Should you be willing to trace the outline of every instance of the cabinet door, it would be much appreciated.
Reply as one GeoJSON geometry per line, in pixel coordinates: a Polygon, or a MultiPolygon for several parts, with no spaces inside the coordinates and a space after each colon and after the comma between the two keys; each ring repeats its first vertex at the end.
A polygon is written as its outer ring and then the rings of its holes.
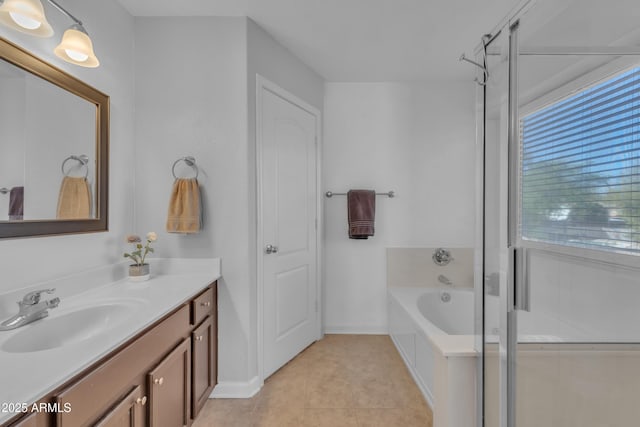
{"type": "Polygon", "coordinates": [[[191,378],[191,339],[187,338],[178,345],[170,354],[165,357],[155,369],[148,374],[149,405],[150,427],[171,427],[188,426],[190,422],[191,378]]]}
{"type": "Polygon", "coordinates": [[[206,402],[216,382],[216,362],[215,351],[216,349],[213,317],[209,316],[192,334],[192,415],[194,419],[206,402]]]}
{"type": "Polygon", "coordinates": [[[98,427],[143,427],[143,417],[142,417],[147,400],[147,397],[142,395],[142,390],[140,386],[137,386],[110,410],[104,416],[95,426],[98,427]]]}

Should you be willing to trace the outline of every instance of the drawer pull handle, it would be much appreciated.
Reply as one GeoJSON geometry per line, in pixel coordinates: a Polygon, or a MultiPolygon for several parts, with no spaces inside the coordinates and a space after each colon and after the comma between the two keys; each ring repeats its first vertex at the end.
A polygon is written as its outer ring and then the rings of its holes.
{"type": "Polygon", "coordinates": [[[196,337],[196,341],[201,341],[203,340],[203,336],[201,335],[196,337]]]}
{"type": "Polygon", "coordinates": [[[202,301],[201,306],[205,307],[209,307],[211,304],[211,302],[209,301],[205,302],[203,302],[202,301]]]}
{"type": "Polygon", "coordinates": [[[145,405],[147,401],[147,397],[145,396],[141,397],[143,398],[138,398],[136,401],[136,403],[141,405],[143,406],[145,405]]]}
{"type": "Polygon", "coordinates": [[[164,380],[164,378],[162,377],[160,378],[158,378],[154,379],[154,384],[161,385],[163,384],[164,380]]]}

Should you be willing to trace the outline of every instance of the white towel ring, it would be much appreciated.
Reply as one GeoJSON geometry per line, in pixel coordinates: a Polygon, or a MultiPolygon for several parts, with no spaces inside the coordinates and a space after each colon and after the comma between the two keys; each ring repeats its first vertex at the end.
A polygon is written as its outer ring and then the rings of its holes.
{"type": "Polygon", "coordinates": [[[67,171],[66,173],[65,170],[65,164],[70,160],[75,160],[81,163],[82,164],[80,165],[85,167],[85,174],[84,178],[87,179],[88,177],[89,172],[89,168],[88,164],[89,160],[88,156],[83,154],[83,155],[78,156],[74,155],[72,155],[68,157],[62,162],[61,169],[63,175],[65,176],[69,176],[67,171]]]}
{"type": "Polygon", "coordinates": [[[177,159],[173,164],[172,167],[172,174],[174,178],[175,179],[179,179],[178,178],[175,173],[175,168],[178,163],[182,161],[184,161],[188,166],[192,167],[195,171],[195,175],[192,179],[197,179],[199,174],[199,169],[196,164],[195,158],[191,156],[188,156],[177,159]]]}

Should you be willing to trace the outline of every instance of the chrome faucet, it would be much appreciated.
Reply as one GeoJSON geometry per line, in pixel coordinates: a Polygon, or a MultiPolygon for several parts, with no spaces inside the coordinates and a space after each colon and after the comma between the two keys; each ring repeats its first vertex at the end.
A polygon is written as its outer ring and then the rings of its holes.
{"type": "Polygon", "coordinates": [[[438,277],[438,281],[448,286],[453,286],[453,282],[447,277],[441,274],[438,277]]]}
{"type": "Polygon", "coordinates": [[[41,295],[45,293],[49,294],[53,293],[56,289],[45,289],[27,293],[22,300],[18,302],[19,308],[19,312],[15,315],[0,324],[0,331],[12,330],[48,316],[48,309],[57,307],[61,301],[58,297],[45,301],[41,301],[41,295]]]}

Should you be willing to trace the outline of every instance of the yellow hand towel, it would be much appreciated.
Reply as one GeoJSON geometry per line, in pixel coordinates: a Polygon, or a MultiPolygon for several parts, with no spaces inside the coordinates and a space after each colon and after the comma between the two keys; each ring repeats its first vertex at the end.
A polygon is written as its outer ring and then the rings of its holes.
{"type": "Polygon", "coordinates": [[[200,193],[198,181],[194,178],[186,179],[181,178],[174,181],[170,199],[166,227],[167,232],[174,233],[198,233],[201,228],[201,212],[200,193]]]}
{"type": "Polygon", "coordinates": [[[57,219],[85,219],[90,218],[91,210],[91,199],[89,185],[85,177],[73,177],[65,176],[62,181],[58,200],[57,215],[57,219]]]}

